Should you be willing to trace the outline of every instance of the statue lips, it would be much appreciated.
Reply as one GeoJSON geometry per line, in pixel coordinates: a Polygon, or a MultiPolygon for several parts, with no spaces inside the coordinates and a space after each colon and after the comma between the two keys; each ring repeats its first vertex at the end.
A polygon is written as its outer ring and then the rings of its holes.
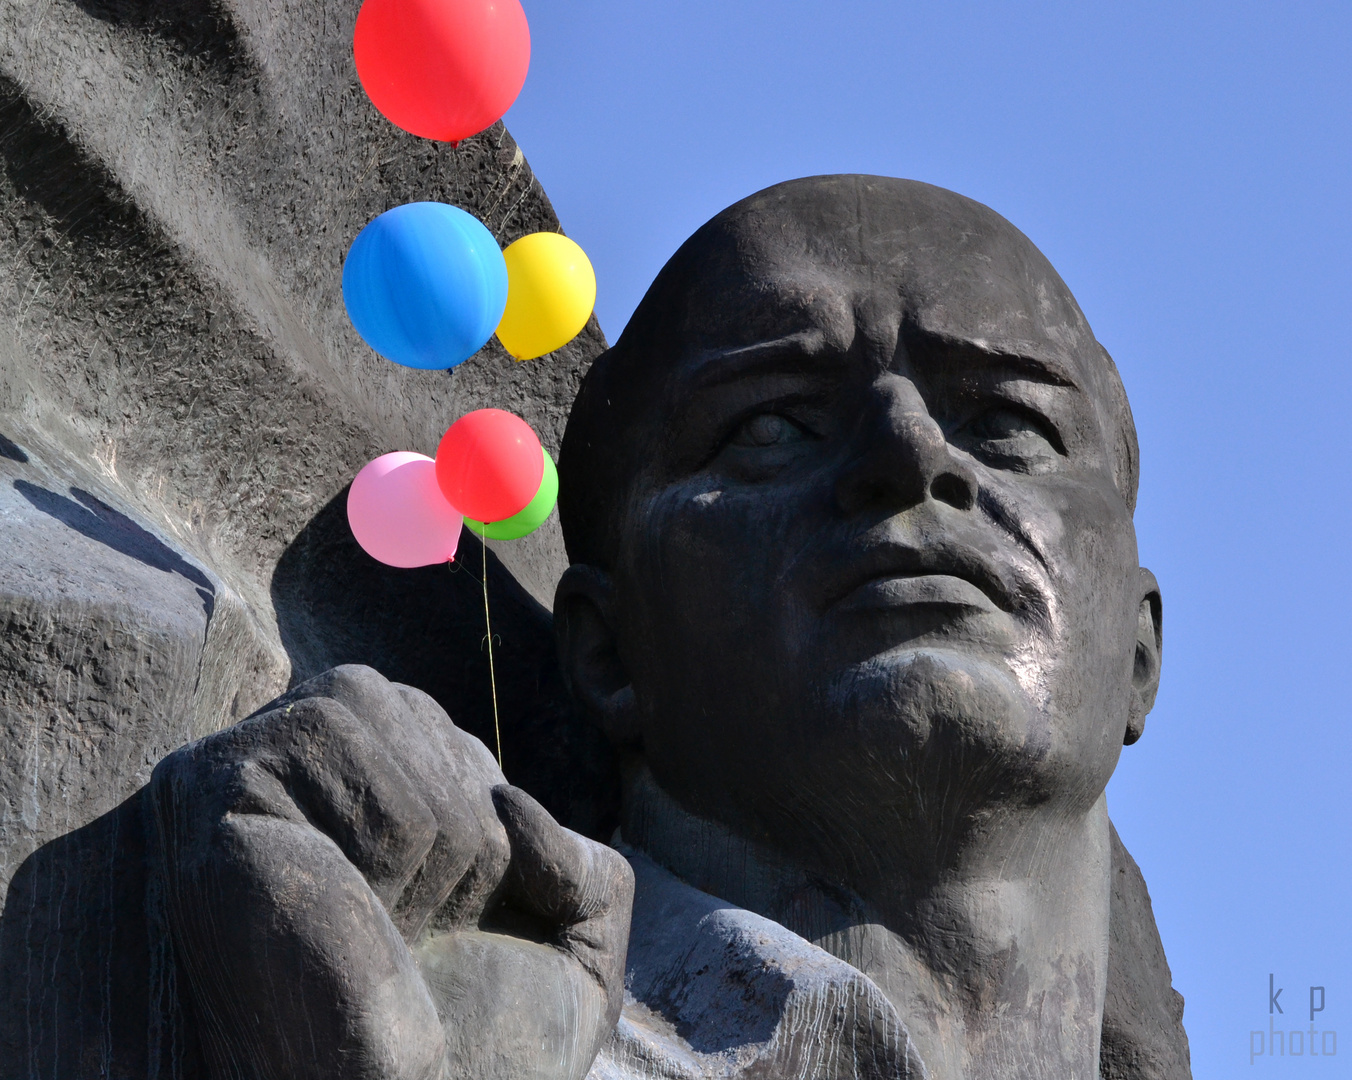
{"type": "Polygon", "coordinates": [[[852,590],[842,602],[842,607],[852,610],[867,608],[895,608],[915,605],[944,606],[982,611],[993,614],[998,610],[990,598],[976,586],[963,578],[948,574],[918,574],[874,577],[852,590]]]}
{"type": "Polygon", "coordinates": [[[1007,645],[1013,634],[1011,616],[1015,607],[1013,589],[988,558],[961,544],[945,541],[918,546],[894,541],[876,544],[831,562],[840,569],[824,576],[822,594],[828,609],[850,617],[884,617],[892,638],[898,629],[908,639],[930,632],[948,632],[957,623],[967,623],[974,636],[1007,645]]]}
{"type": "Polygon", "coordinates": [[[855,602],[855,597],[881,596],[890,590],[898,603],[948,603],[991,611],[1011,612],[1015,606],[1011,588],[1003,576],[985,556],[963,545],[947,541],[930,542],[922,546],[894,541],[886,541],[835,557],[829,564],[839,569],[825,576],[822,590],[827,606],[855,602]]]}

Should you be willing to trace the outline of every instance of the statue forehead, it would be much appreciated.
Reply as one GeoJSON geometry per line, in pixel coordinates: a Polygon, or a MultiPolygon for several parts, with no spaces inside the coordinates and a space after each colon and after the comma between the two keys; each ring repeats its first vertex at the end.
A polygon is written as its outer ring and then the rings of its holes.
{"type": "Polygon", "coordinates": [[[884,302],[883,316],[902,319],[920,331],[966,341],[999,352],[1053,354],[1092,375],[1098,347],[1076,301],[1050,263],[1020,231],[989,208],[957,194],[919,182],[872,176],[829,176],[790,181],[753,195],[716,216],[681,247],[650,290],[625,336],[644,336],[649,346],[697,353],[704,345],[742,343],[825,322],[843,329],[857,318],[856,304],[884,302]]]}

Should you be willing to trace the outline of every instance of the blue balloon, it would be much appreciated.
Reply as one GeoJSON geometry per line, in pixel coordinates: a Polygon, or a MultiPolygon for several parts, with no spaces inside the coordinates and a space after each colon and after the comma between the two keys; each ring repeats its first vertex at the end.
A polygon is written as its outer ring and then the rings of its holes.
{"type": "Polygon", "coordinates": [[[474,216],[456,207],[435,202],[416,202],[393,208],[374,219],[355,237],[343,267],[343,297],[350,320],[363,339],[380,355],[406,366],[423,369],[444,369],[457,365],[476,353],[493,335],[505,309],[508,284],[503,252],[488,229],[474,216]]]}

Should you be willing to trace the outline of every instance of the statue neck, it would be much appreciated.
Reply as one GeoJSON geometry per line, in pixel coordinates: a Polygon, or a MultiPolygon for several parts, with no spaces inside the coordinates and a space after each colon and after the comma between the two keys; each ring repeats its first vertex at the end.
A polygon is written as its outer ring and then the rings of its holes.
{"type": "Polygon", "coordinates": [[[964,848],[936,880],[919,886],[914,880],[841,881],[684,809],[657,784],[646,765],[636,764],[626,776],[622,823],[623,838],[695,887],[778,922],[869,975],[893,1002],[916,1042],[934,1080],[990,1080],[1016,1075],[1034,1080],[1095,1080],[1107,966],[1110,853],[1106,801],[1101,796],[1085,814],[996,812],[966,836],[964,848]]]}

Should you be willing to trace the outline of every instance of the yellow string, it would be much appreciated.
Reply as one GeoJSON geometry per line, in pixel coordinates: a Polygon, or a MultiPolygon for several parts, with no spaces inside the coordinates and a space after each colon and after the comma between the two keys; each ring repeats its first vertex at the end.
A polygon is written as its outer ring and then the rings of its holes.
{"type": "Polygon", "coordinates": [[[503,767],[502,749],[496,689],[491,626],[489,611],[487,580],[487,552],[486,539],[481,538],[481,547],[483,554],[483,570],[482,577],[490,677],[498,763],[501,771],[503,767]]]}

